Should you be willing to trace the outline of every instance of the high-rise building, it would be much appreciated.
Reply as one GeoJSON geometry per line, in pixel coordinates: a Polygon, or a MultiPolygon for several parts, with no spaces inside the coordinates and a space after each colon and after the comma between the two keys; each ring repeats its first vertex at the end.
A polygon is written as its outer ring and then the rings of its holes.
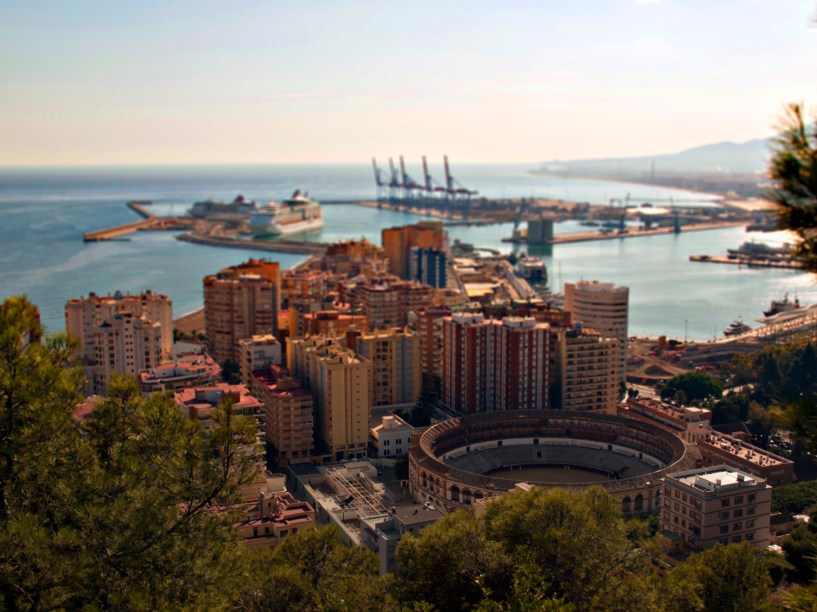
{"type": "Polygon", "coordinates": [[[260,334],[276,334],[278,325],[278,315],[280,308],[280,265],[276,262],[252,259],[242,264],[221,270],[218,274],[204,277],[204,302],[205,328],[209,353],[219,362],[229,359],[237,362],[239,358],[239,341],[260,334]]]}
{"type": "Polygon", "coordinates": [[[509,317],[501,321],[485,320],[481,314],[455,314],[443,320],[443,353],[442,400],[444,407],[457,412],[474,413],[507,410],[546,409],[550,407],[551,363],[551,330],[548,324],[536,322],[533,318],[509,317]]]}
{"type": "Polygon", "coordinates": [[[388,406],[415,403],[420,394],[421,381],[419,339],[415,333],[402,329],[392,329],[363,333],[350,330],[346,335],[346,346],[355,351],[357,355],[370,363],[373,386],[372,406],[388,406]]]}
{"type": "Polygon", "coordinates": [[[373,382],[371,376],[371,363],[358,357],[355,352],[343,346],[344,340],[338,341],[318,336],[306,338],[292,338],[287,345],[287,361],[291,374],[313,393],[315,400],[314,414],[316,445],[319,441],[332,460],[365,458],[367,453],[369,412],[373,396],[373,382]]]}
{"type": "Polygon", "coordinates": [[[169,297],[148,291],[139,295],[124,295],[118,292],[112,296],[98,296],[92,293],[89,297],[69,300],[65,307],[66,333],[79,341],[79,349],[85,365],[88,379],[86,390],[89,394],[103,393],[113,373],[138,377],[141,371],[156,367],[171,357],[173,338],[172,303],[169,297]]]}
{"type": "Polygon", "coordinates": [[[444,251],[436,249],[417,247],[413,247],[409,249],[409,279],[437,288],[445,288],[447,283],[447,257],[444,251]]]}
{"type": "Polygon", "coordinates": [[[590,410],[607,412],[612,414],[616,412],[620,382],[622,378],[619,345],[618,339],[602,335],[594,330],[585,328],[577,324],[570,330],[559,330],[557,345],[558,359],[557,384],[560,391],[562,410],[590,410]]]}
{"type": "Polygon", "coordinates": [[[456,313],[443,319],[442,403],[445,408],[458,412],[471,413],[485,412],[489,410],[489,387],[487,362],[488,356],[488,323],[481,314],[466,314],[456,313]]]}
{"type": "Polygon", "coordinates": [[[405,279],[410,278],[409,273],[410,267],[409,262],[410,248],[417,247],[442,251],[447,251],[447,237],[441,221],[422,221],[412,225],[382,229],[382,244],[389,262],[389,272],[405,279]]]}
{"type": "Polygon", "coordinates": [[[250,390],[261,402],[264,407],[266,440],[271,445],[273,457],[278,465],[279,469],[286,465],[310,462],[313,449],[314,401],[312,393],[291,377],[286,369],[279,366],[271,366],[264,369],[254,371],[250,375],[250,390]]]}
{"type": "Polygon", "coordinates": [[[626,374],[626,364],[628,340],[628,313],[629,291],[628,287],[617,287],[610,283],[595,281],[581,281],[575,284],[569,283],[565,284],[565,310],[571,312],[573,321],[583,323],[585,327],[592,328],[604,335],[619,339],[620,367],[620,376],[622,380],[626,374]]]}
{"type": "Polygon", "coordinates": [[[491,321],[490,325],[488,371],[492,373],[487,377],[492,386],[492,396],[490,410],[496,411],[515,410],[531,410],[548,409],[550,405],[550,394],[551,374],[550,370],[551,346],[551,332],[549,324],[539,323],[530,317],[508,317],[500,321],[491,321]]]}
{"type": "Polygon", "coordinates": [[[660,513],[660,529],[681,535],[687,547],[696,550],[709,548],[717,544],[748,542],[761,549],[765,549],[770,543],[770,531],[771,487],[761,478],[736,469],[721,465],[696,469],[668,475],[663,479],[662,502],[660,513]]]}
{"type": "Polygon", "coordinates": [[[428,306],[434,303],[436,298],[436,290],[432,287],[414,282],[381,280],[356,284],[348,299],[366,315],[371,329],[394,327],[403,327],[407,325],[409,313],[421,307],[428,306]]]}
{"type": "Polygon", "coordinates": [[[409,325],[417,334],[419,338],[420,364],[422,375],[422,382],[426,389],[433,389],[436,380],[442,378],[443,329],[443,319],[451,315],[451,309],[445,306],[428,306],[419,308],[409,313],[409,325]]]}

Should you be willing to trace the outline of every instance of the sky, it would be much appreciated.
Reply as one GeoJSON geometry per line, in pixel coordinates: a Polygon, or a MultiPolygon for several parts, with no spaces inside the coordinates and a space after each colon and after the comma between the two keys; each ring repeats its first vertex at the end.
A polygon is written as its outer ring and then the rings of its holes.
{"type": "Polygon", "coordinates": [[[440,157],[445,153],[458,162],[520,162],[659,154],[720,141],[740,142],[770,135],[785,103],[804,102],[817,109],[817,0],[593,0],[368,2],[207,0],[115,2],[75,0],[0,1],[0,166],[125,165],[367,162],[373,156],[440,157]]]}

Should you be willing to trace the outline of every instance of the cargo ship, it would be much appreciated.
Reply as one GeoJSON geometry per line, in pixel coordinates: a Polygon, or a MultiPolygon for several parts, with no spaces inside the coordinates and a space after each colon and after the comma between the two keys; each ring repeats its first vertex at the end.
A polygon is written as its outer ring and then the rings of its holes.
{"type": "Polygon", "coordinates": [[[320,204],[316,201],[309,198],[307,194],[301,194],[300,190],[296,190],[291,197],[280,203],[271,200],[266,206],[260,208],[250,216],[249,227],[253,235],[257,237],[286,235],[321,229],[323,225],[323,218],[320,204]]]}

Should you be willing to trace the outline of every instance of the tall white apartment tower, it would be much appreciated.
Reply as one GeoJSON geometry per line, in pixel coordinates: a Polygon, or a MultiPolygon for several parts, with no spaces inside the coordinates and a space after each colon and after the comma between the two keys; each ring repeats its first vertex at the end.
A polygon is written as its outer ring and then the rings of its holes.
{"type": "Polygon", "coordinates": [[[574,322],[580,322],[605,336],[617,338],[620,344],[621,375],[622,379],[626,376],[626,365],[628,337],[628,315],[629,289],[625,287],[617,287],[610,283],[595,281],[581,281],[575,284],[569,283],[565,284],[565,310],[570,311],[574,322]]]}

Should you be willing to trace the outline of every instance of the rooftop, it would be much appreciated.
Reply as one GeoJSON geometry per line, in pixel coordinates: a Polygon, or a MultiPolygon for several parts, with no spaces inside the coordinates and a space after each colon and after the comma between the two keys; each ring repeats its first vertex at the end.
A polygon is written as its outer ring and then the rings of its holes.
{"type": "Polygon", "coordinates": [[[767,467],[786,464],[789,460],[727,435],[712,431],[703,439],[699,441],[699,444],[707,444],[712,447],[728,453],[743,460],[758,466],[767,467]]]}
{"type": "Polygon", "coordinates": [[[711,492],[748,487],[764,484],[765,480],[742,471],[725,466],[712,466],[668,475],[667,479],[673,479],[689,487],[705,492],[711,492]]]}

